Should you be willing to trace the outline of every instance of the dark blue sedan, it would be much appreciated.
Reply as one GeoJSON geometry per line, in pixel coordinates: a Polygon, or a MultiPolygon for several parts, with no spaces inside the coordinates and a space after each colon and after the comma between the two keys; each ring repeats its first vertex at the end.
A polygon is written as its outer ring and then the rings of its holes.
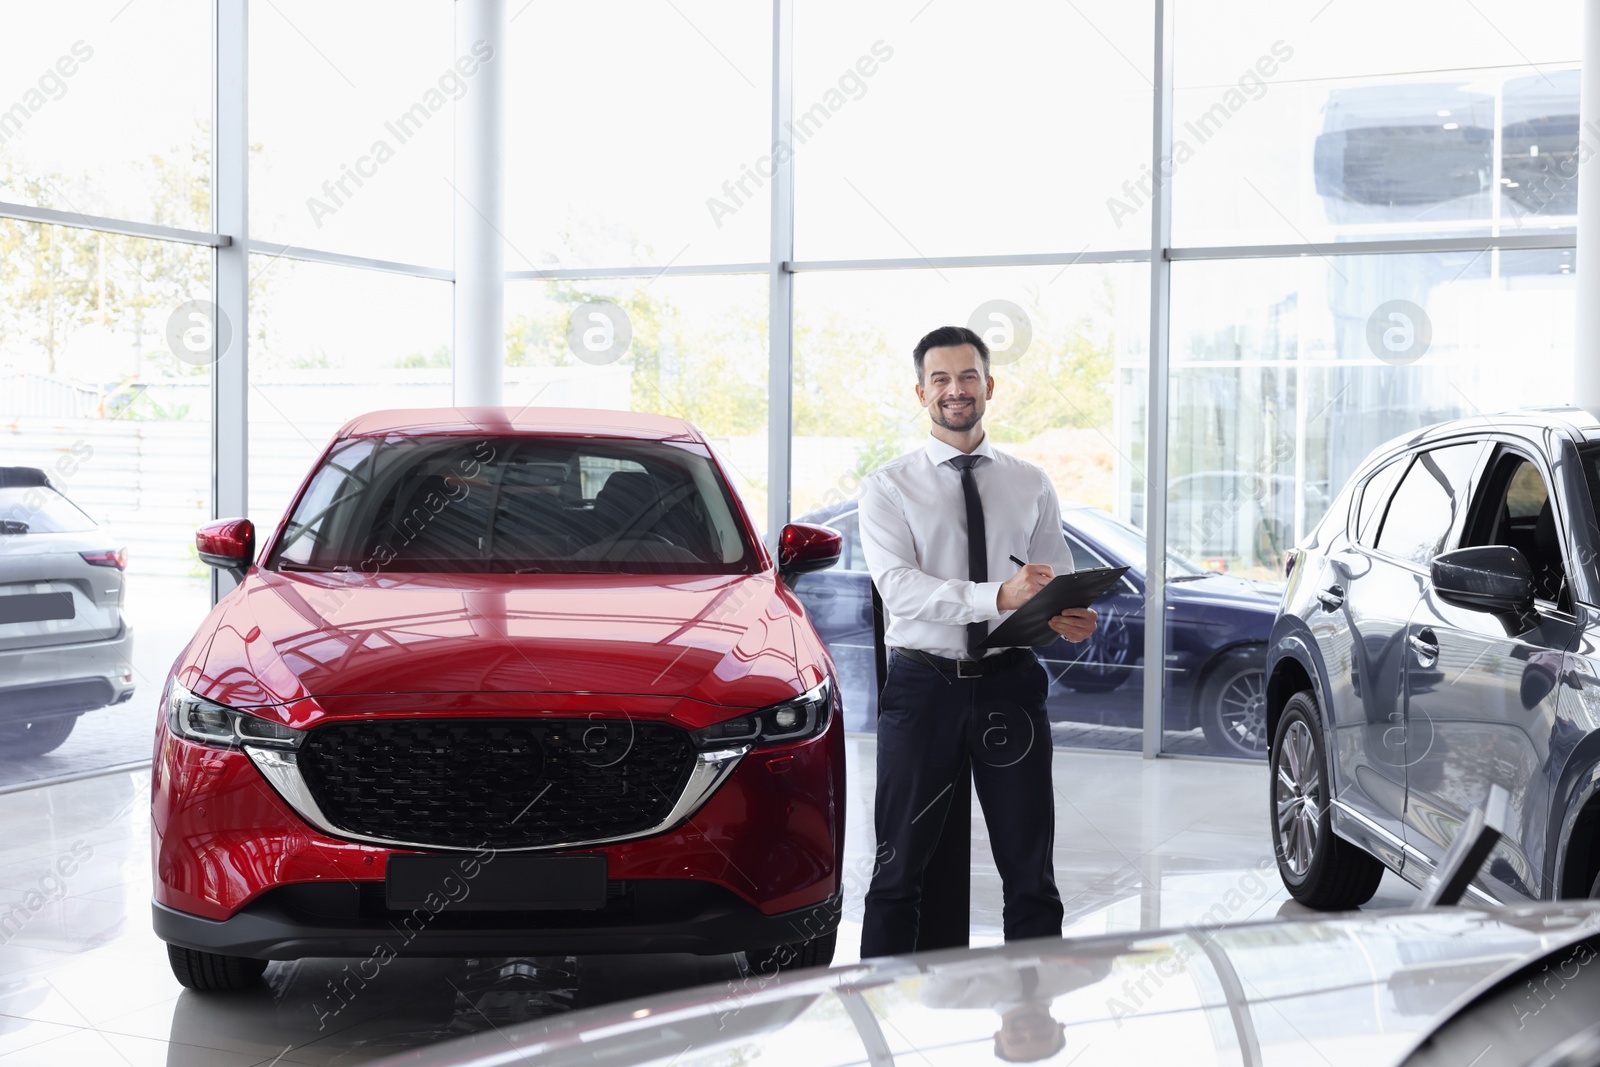
{"type": "MultiPolygon", "coordinates": [[[[1207,571],[1177,554],[1169,554],[1166,592],[1168,632],[1165,729],[1172,731],[1202,729],[1213,753],[1263,759],[1266,753],[1264,668],[1265,650],[1283,585],[1247,580],[1207,571]]],[[[1048,708],[1051,721],[1135,728],[1142,725],[1142,706],[1146,545],[1144,534],[1095,507],[1063,507],[1063,531],[1078,568],[1129,566],[1120,588],[1096,604],[1101,624],[1089,641],[1074,645],[1059,639],[1038,652],[1052,679],[1048,708]]],[[[842,686],[847,729],[870,731],[875,728],[877,689],[873,658],[870,582],[859,535],[855,500],[816,509],[797,520],[830,526],[843,534],[843,551],[837,567],[796,577],[794,588],[832,652],[842,686]]]]}

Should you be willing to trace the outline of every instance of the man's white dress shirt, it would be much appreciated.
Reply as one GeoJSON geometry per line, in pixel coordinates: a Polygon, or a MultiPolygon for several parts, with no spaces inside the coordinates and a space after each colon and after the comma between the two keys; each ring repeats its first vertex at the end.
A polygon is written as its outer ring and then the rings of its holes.
{"type": "Polygon", "coordinates": [[[887,612],[886,646],[909,648],[950,658],[968,658],[966,623],[1002,619],[997,600],[1001,584],[1019,569],[1007,556],[1014,555],[1030,564],[1049,564],[1057,575],[1073,571],[1072,555],[1063,535],[1057,495],[1041,468],[996,450],[985,437],[972,454],[982,457],[972,468],[983,506],[989,577],[1001,579],[978,583],[968,580],[966,508],[959,471],[947,461],[964,453],[930,435],[923,448],[890,461],[866,477],[859,509],[859,527],[865,559],[887,612]]]}

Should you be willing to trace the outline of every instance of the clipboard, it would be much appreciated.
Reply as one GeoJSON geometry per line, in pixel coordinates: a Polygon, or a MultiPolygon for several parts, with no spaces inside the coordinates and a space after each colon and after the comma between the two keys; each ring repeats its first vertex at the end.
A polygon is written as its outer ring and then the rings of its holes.
{"type": "Polygon", "coordinates": [[[998,626],[976,647],[983,649],[1023,646],[1042,647],[1050,644],[1059,636],[1048,626],[1048,620],[1065,609],[1087,607],[1104,596],[1116,586],[1129,568],[1125,566],[1087,569],[1057,576],[998,626]]]}

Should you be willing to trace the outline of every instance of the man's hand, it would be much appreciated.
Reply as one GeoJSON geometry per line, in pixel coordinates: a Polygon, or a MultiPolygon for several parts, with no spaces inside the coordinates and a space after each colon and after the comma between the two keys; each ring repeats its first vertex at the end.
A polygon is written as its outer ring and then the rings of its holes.
{"type": "Polygon", "coordinates": [[[1002,584],[997,597],[997,607],[1002,612],[1018,609],[1048,584],[1054,576],[1052,567],[1046,564],[1035,564],[1023,567],[1013,577],[1002,584]]]}
{"type": "Polygon", "coordinates": [[[1072,608],[1063,611],[1049,620],[1049,625],[1052,630],[1070,642],[1080,642],[1088,638],[1097,628],[1098,613],[1089,608],[1072,608]]]}

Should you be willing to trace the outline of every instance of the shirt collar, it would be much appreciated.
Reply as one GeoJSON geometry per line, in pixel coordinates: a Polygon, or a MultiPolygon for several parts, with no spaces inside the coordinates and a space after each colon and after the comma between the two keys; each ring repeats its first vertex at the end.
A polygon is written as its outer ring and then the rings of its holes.
{"type": "MultiPolygon", "coordinates": [[[[945,463],[951,459],[965,454],[953,446],[930,434],[927,439],[924,450],[931,463],[936,466],[945,463]]],[[[970,454],[984,457],[992,461],[995,456],[986,434],[981,442],[970,454]]]]}

